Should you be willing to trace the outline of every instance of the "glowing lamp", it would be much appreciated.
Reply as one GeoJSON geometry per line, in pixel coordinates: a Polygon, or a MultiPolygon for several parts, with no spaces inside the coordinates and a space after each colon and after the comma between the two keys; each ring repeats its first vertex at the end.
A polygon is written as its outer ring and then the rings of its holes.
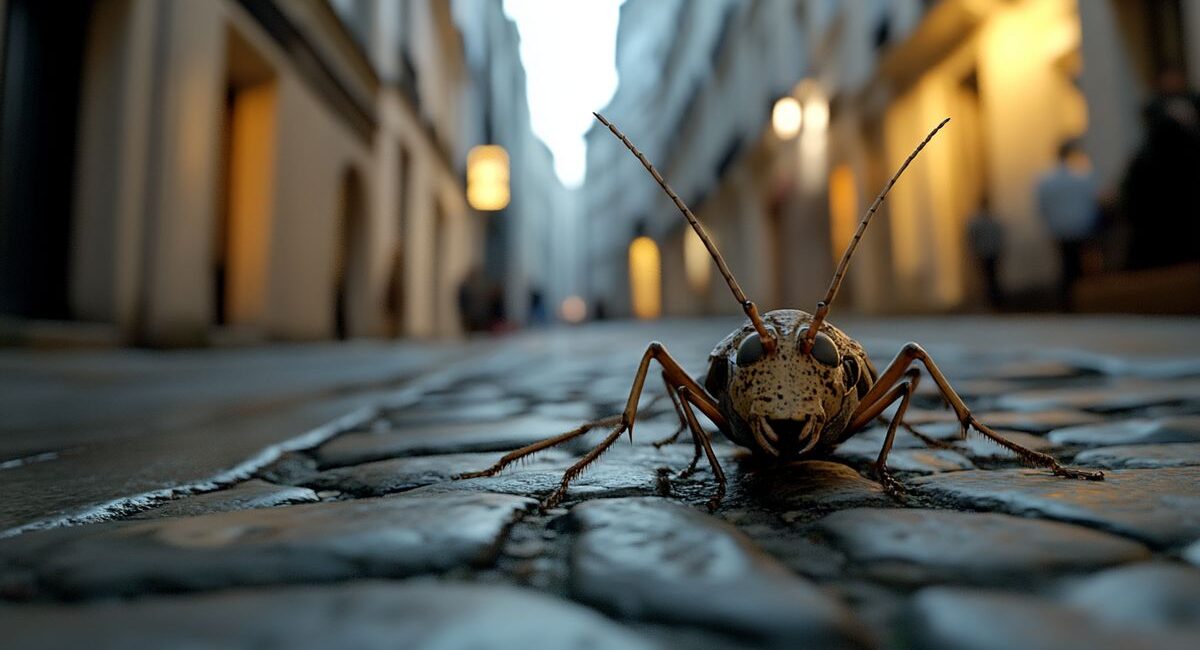
{"type": "Polygon", "coordinates": [[[829,123],[830,111],[828,101],[821,95],[815,92],[805,101],[804,110],[807,120],[806,126],[814,132],[820,132],[825,130],[829,123]]]}
{"type": "Polygon", "coordinates": [[[469,151],[467,159],[467,196],[469,204],[476,210],[489,211],[500,210],[507,206],[510,200],[510,166],[509,157],[505,149],[498,145],[479,145],[469,151]]]}
{"type": "Polygon", "coordinates": [[[776,101],[772,111],[772,126],[777,137],[784,140],[793,138],[799,133],[802,123],[802,111],[800,103],[793,97],[787,96],[776,101]]]}
{"type": "Polygon", "coordinates": [[[656,319],[661,313],[661,260],[658,247],[654,240],[644,235],[633,240],[629,248],[629,269],[632,307],[635,317],[642,319],[656,319]]]}
{"type": "Polygon", "coordinates": [[[579,296],[573,295],[564,299],[560,306],[560,315],[563,320],[568,323],[574,324],[582,322],[587,317],[587,307],[586,302],[579,296]]]}

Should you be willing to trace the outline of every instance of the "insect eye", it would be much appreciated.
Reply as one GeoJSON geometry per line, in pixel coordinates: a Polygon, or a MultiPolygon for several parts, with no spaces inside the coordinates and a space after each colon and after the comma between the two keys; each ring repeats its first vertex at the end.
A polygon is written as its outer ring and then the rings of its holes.
{"type": "Polygon", "coordinates": [[[765,348],[758,333],[752,333],[743,340],[738,349],[736,357],[736,365],[742,367],[753,364],[762,359],[765,354],[765,348]]]}
{"type": "MultiPolygon", "coordinates": [[[[814,358],[821,363],[828,366],[834,366],[838,365],[840,358],[836,345],[829,336],[822,332],[818,332],[815,336],[811,353],[814,358]]],[[[806,327],[800,330],[799,342],[804,340],[804,334],[808,328],[806,327]]]]}
{"type": "Polygon", "coordinates": [[[853,386],[858,382],[860,370],[859,364],[853,356],[848,356],[842,361],[844,383],[846,388],[853,386]]]}

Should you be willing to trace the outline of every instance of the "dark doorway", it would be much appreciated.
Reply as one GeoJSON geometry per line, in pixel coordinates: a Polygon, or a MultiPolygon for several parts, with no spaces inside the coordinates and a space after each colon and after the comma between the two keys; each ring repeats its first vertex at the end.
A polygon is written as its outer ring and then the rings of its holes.
{"type": "Polygon", "coordinates": [[[0,93],[0,312],[30,318],[62,319],[71,317],[68,302],[69,248],[75,165],[75,155],[83,50],[93,2],[89,0],[49,2],[42,0],[9,0],[6,4],[3,74],[0,93]]]}
{"type": "Polygon", "coordinates": [[[335,252],[335,301],[334,328],[336,339],[345,340],[354,335],[356,328],[352,313],[357,302],[360,280],[359,270],[362,265],[363,193],[361,181],[356,171],[349,169],[343,175],[341,192],[338,240],[335,252]]]}

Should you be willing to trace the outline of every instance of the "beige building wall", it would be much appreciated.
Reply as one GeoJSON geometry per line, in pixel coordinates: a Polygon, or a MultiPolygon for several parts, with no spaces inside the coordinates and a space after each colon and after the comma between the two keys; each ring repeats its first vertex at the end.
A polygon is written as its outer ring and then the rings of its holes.
{"type": "MultiPolygon", "coordinates": [[[[1084,93],[1071,82],[1089,51],[1081,46],[1081,16],[1074,0],[1024,0],[1010,3],[946,3],[933,10],[911,38],[937,39],[939,26],[953,19],[965,24],[952,47],[940,51],[908,43],[884,62],[874,85],[891,84],[893,91],[882,103],[879,144],[858,142],[858,134],[870,129],[870,114],[839,115],[831,135],[835,149],[850,152],[863,146],[879,155],[883,169],[870,169],[872,155],[838,154],[850,163],[859,186],[859,203],[864,207],[925,134],[945,116],[953,119],[892,191],[867,240],[885,239],[888,251],[861,249],[855,259],[857,287],[852,294],[856,305],[867,310],[944,311],[971,305],[980,289],[966,242],[966,224],[985,196],[1006,230],[1001,280],[1008,292],[1036,291],[1051,285],[1057,276],[1057,251],[1036,210],[1035,191],[1038,177],[1052,166],[1061,141],[1086,134],[1095,99],[1086,72],[1093,64],[1084,64],[1084,93]],[[878,264],[875,260],[886,260],[891,269],[861,269],[878,264]]],[[[1107,145],[1092,154],[1100,170],[1113,178],[1124,165],[1128,144],[1106,136],[1107,145]]],[[[1107,125],[1119,133],[1136,133],[1136,128],[1118,127],[1113,116],[1131,105],[1128,98],[1103,108],[1107,125]]],[[[866,107],[879,100],[867,90],[866,107]]],[[[1111,80],[1100,89],[1110,93],[1111,80]]]]}
{"type": "Polygon", "coordinates": [[[143,255],[143,209],[147,184],[148,128],[151,117],[151,79],[153,67],[154,27],[160,4],[149,0],[123,0],[98,3],[94,10],[93,23],[86,48],[80,103],[88,109],[81,111],[78,140],[77,187],[74,205],[75,245],[70,284],[72,306],[80,320],[115,323],[125,333],[132,332],[136,320],[143,255]]]}
{"type": "MultiPolygon", "coordinates": [[[[427,79],[437,118],[433,131],[397,88],[380,88],[368,110],[379,120],[366,132],[333,101],[261,25],[236,2],[158,2],[154,0],[100,0],[90,27],[81,99],[71,282],[72,309],[79,319],[116,323],[126,339],[154,345],[190,345],[226,340],[317,340],[338,334],[339,287],[343,293],[345,335],[453,336],[460,332],[456,298],[458,283],[481,254],[481,223],[467,207],[459,174],[440,146],[462,139],[454,106],[466,78],[460,69],[444,89],[427,79]],[[225,260],[224,325],[218,325],[214,269],[225,260]],[[401,182],[402,150],[408,161],[407,178],[401,182]]],[[[332,13],[311,2],[285,7],[300,30],[330,29],[332,13]]],[[[453,67],[443,51],[457,41],[440,32],[420,58],[453,67]]],[[[339,60],[329,64],[336,74],[361,74],[361,64],[339,60]]],[[[447,12],[430,9],[427,17],[444,31],[453,29],[447,12]]],[[[312,45],[327,56],[344,56],[331,44],[312,45]]],[[[319,38],[346,38],[336,30],[319,38]]],[[[366,86],[355,78],[350,94],[366,86]]]]}
{"type": "Polygon", "coordinates": [[[377,333],[378,307],[383,294],[368,276],[371,252],[369,245],[378,220],[364,207],[369,194],[371,150],[330,115],[327,109],[294,78],[284,72],[280,79],[279,149],[275,223],[271,259],[268,330],[275,336],[290,339],[328,338],[334,335],[338,243],[343,241],[347,255],[344,271],[348,274],[347,327],[351,336],[369,336],[377,333]]]}

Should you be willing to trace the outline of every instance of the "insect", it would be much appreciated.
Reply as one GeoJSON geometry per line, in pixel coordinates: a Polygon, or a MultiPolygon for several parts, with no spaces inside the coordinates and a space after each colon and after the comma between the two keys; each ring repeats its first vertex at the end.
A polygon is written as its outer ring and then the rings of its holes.
{"type": "MultiPolygon", "coordinates": [[[[706,433],[695,416],[698,409],[731,441],[769,459],[788,461],[827,455],[839,444],[870,426],[890,405],[899,404],[887,424],[886,435],[873,471],[886,491],[898,497],[905,489],[889,472],[886,461],[924,367],[958,420],[960,440],[972,429],[1013,452],[1027,465],[1050,469],[1055,475],[1074,479],[1103,480],[1102,472],[1067,468],[1049,454],[1033,451],[1004,438],[975,417],[927,352],[915,342],[906,344],[880,374],[858,342],[825,321],[855,249],[870,221],[901,174],[950,119],[943,119],[912,151],[866,211],[837,266],[827,292],[812,314],[799,310],[783,309],[761,314],[753,302],[747,298],[703,226],[645,156],[616,126],[597,112],[594,116],[622,141],[668,195],[703,242],[747,317],[746,323],[719,342],[708,357],[708,371],[702,383],[690,377],[660,342],[650,342],[639,364],[624,411],[508,453],[487,470],[462,474],[455,478],[493,476],[517,460],[581,436],[598,427],[611,427],[609,433],[591,450],[565,471],[559,485],[542,504],[551,508],[563,499],[571,482],[627,432],[631,439],[640,399],[653,360],[662,367],[662,378],[681,424],[673,436],[654,444],[673,442],[687,427],[694,443],[693,461],[680,475],[693,473],[703,452],[716,480],[716,489],[707,506],[715,510],[725,494],[726,478],[706,433]]],[[[909,428],[929,445],[939,444],[909,428]]]]}

